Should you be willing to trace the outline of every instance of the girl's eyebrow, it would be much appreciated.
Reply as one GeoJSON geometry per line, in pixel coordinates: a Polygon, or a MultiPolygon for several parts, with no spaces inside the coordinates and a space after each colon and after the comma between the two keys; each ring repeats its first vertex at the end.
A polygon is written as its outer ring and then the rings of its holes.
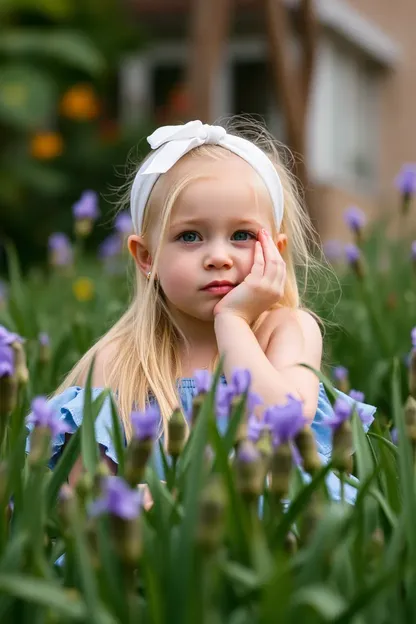
{"type": "MultiPolygon", "coordinates": [[[[213,221],[208,217],[203,218],[191,218],[171,223],[171,228],[175,228],[184,227],[187,225],[210,225],[213,221]]],[[[234,225],[256,227],[260,229],[265,226],[259,223],[253,219],[245,219],[238,218],[234,219],[230,219],[230,223],[234,225]]]]}

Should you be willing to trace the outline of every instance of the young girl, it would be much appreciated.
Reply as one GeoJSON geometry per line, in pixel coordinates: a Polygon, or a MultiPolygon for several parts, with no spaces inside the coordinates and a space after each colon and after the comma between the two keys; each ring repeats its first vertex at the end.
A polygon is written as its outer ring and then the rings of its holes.
{"type": "MultiPolygon", "coordinates": [[[[322,460],[327,461],[330,454],[330,430],[323,423],[333,412],[324,390],[314,374],[299,364],[306,363],[319,370],[321,364],[322,340],[319,325],[313,314],[303,309],[296,274],[315,264],[307,251],[312,230],[309,220],[300,203],[294,182],[280,159],[272,140],[263,128],[253,133],[253,140],[244,139],[234,131],[193,121],[181,126],[160,127],[147,139],[152,150],[135,175],[130,194],[130,206],[135,232],[128,238],[128,248],[136,266],[136,293],[130,306],[121,318],[86,354],[74,368],[50,402],[74,432],[82,420],[84,384],[93,356],[96,360],[93,383],[95,395],[108,386],[116,393],[126,440],[131,436],[130,414],[133,406],[141,411],[150,403],[158,403],[164,434],[171,412],[180,404],[187,414],[196,391],[192,374],[197,369],[213,370],[220,355],[224,355],[224,375],[220,383],[227,383],[234,369],[249,369],[252,376],[252,391],[260,396],[265,406],[286,403],[288,393],[302,400],[305,414],[314,429],[322,460]]],[[[111,439],[111,416],[109,404],[104,404],[96,423],[96,438],[113,474],[117,471],[115,451],[111,439]]],[[[51,466],[57,460],[65,440],[63,435],[54,445],[51,466]]],[[[78,478],[82,467],[79,459],[70,476],[71,483],[78,478]]],[[[338,498],[338,484],[333,475],[330,485],[333,496],[338,498]]],[[[367,415],[375,411],[371,406],[359,405],[367,415]]]]}

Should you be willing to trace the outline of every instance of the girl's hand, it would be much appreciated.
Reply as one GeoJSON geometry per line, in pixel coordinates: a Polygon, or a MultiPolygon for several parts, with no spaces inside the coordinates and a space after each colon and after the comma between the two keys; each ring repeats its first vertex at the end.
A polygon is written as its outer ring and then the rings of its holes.
{"type": "Polygon", "coordinates": [[[249,324],[258,318],[260,314],[268,309],[283,297],[286,277],[286,265],[270,235],[266,230],[260,230],[255,246],[254,262],[251,271],[242,283],[237,286],[221,299],[214,308],[214,316],[222,314],[230,314],[241,317],[249,324]]]}

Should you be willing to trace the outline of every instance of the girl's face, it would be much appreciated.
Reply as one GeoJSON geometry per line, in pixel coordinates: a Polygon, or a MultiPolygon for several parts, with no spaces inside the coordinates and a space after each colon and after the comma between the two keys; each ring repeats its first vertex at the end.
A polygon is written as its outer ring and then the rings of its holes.
{"type": "MultiPolygon", "coordinates": [[[[260,229],[264,228],[273,233],[272,206],[270,196],[261,179],[248,163],[231,153],[225,159],[197,158],[182,159],[167,175],[181,173],[180,169],[185,166],[185,174],[203,176],[187,185],[175,203],[161,248],[157,268],[157,277],[172,310],[203,321],[212,321],[214,305],[227,293],[205,289],[213,281],[225,281],[235,286],[242,282],[249,273],[253,263],[255,242],[260,229]]],[[[151,248],[157,244],[157,232],[152,232],[151,248]]],[[[139,263],[142,270],[150,270],[151,256],[146,267],[139,263]]]]}

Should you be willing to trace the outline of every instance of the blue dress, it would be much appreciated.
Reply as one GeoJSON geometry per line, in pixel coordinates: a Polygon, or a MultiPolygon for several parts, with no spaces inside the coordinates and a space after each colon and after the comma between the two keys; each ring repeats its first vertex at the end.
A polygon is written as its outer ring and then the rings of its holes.
{"type": "MultiPolygon", "coordinates": [[[[51,399],[49,404],[70,429],[70,433],[74,433],[80,425],[83,417],[84,389],[74,385],[51,399]]],[[[322,384],[320,384],[318,404],[315,417],[311,426],[315,436],[318,452],[323,464],[329,461],[331,454],[332,431],[326,422],[333,416],[333,409],[322,384]]],[[[96,439],[103,449],[105,453],[113,462],[117,463],[117,458],[111,435],[112,423],[110,401],[107,397],[95,422],[95,429],[96,439]]],[[[192,400],[196,393],[195,379],[191,378],[183,378],[178,381],[178,389],[184,413],[188,415],[192,406],[192,400]]],[[[58,459],[65,441],[65,434],[60,434],[53,441],[52,455],[48,466],[53,469],[58,459]]],[[[340,483],[338,478],[334,473],[330,472],[327,477],[327,484],[330,495],[335,500],[340,500],[340,483]]],[[[368,423],[365,428],[368,429],[373,419],[376,407],[358,402],[357,406],[362,413],[368,423]]],[[[346,483],[344,494],[346,501],[353,503],[356,495],[356,489],[346,483]]],[[[155,458],[159,477],[163,480],[163,468],[158,446],[155,444],[155,458]]],[[[93,400],[102,392],[103,388],[93,388],[92,396],[93,400]]],[[[354,401],[348,396],[338,391],[339,396],[352,405],[354,401]]],[[[28,437],[25,450],[29,451],[30,437],[28,437]]],[[[152,395],[149,399],[149,404],[156,403],[152,395]]],[[[220,382],[226,384],[225,377],[221,377],[220,382]]],[[[305,480],[309,479],[306,473],[305,480]]]]}

